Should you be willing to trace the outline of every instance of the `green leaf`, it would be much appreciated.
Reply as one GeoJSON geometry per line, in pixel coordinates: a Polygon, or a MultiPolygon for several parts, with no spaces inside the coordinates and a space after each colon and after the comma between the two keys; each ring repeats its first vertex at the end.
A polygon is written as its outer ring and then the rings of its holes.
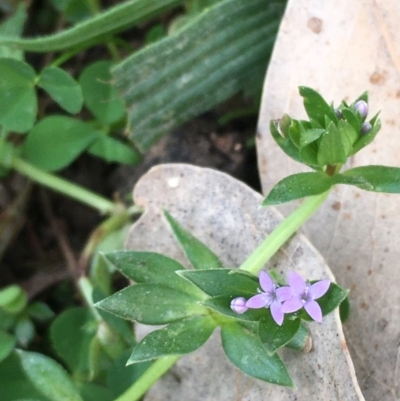
{"type": "Polygon", "coordinates": [[[176,272],[185,269],[182,265],[173,259],[157,253],[149,252],[121,251],[117,251],[105,254],[105,258],[109,261],[124,275],[137,283],[150,284],[161,284],[182,291],[191,295],[200,295],[197,288],[178,275],[176,272]]]}
{"type": "Polygon", "coordinates": [[[223,268],[222,263],[214,253],[200,241],[189,232],[182,227],[167,211],[164,211],[164,215],[171,227],[176,237],[183,248],[187,257],[195,269],[208,269],[223,268]]]}
{"type": "Polygon", "coordinates": [[[272,136],[275,141],[285,153],[295,161],[302,162],[302,161],[299,155],[299,151],[297,147],[293,143],[288,133],[289,127],[284,126],[285,130],[287,127],[287,133],[284,138],[280,134],[277,128],[277,123],[271,119],[270,126],[270,130],[272,136]]]}
{"type": "Polygon", "coordinates": [[[340,305],[339,309],[340,313],[340,318],[342,323],[346,322],[350,316],[350,304],[349,297],[347,296],[340,305]]]}
{"type": "MultiPolygon", "coordinates": [[[[218,296],[211,298],[207,299],[202,302],[203,305],[225,316],[236,319],[241,321],[256,322],[260,321],[270,311],[264,308],[256,309],[250,309],[242,314],[238,314],[232,311],[230,304],[232,300],[238,296],[235,295],[226,295],[222,296],[218,296]]],[[[218,320],[218,315],[213,317],[218,320]]],[[[221,319],[221,324],[223,323],[223,319],[221,319]]]]}
{"type": "Polygon", "coordinates": [[[83,94],[85,104],[97,119],[105,125],[109,125],[119,121],[125,116],[125,110],[123,102],[119,97],[116,89],[112,83],[112,78],[110,73],[110,69],[113,64],[111,61],[98,61],[85,68],[79,79],[83,94]]]}
{"type": "Polygon", "coordinates": [[[112,392],[107,388],[98,384],[90,383],[85,382],[80,387],[80,394],[85,401],[113,401],[114,399],[112,392]]]}
{"type": "Polygon", "coordinates": [[[391,167],[376,165],[372,165],[368,166],[358,167],[346,171],[342,174],[337,174],[335,177],[335,183],[342,184],[352,185],[368,191],[390,193],[400,193],[400,168],[396,167],[391,167]]]}
{"type": "Polygon", "coordinates": [[[14,330],[16,338],[19,344],[23,346],[23,347],[27,347],[32,340],[35,334],[35,328],[32,322],[29,318],[24,317],[19,319],[16,325],[14,330]]]}
{"type": "Polygon", "coordinates": [[[251,86],[260,86],[275,39],[283,4],[270,4],[262,0],[224,0],[208,8],[177,32],[137,52],[116,66],[112,73],[115,78],[115,83],[127,105],[130,136],[141,151],[146,151],[161,137],[189,119],[206,111],[235,94],[251,86]]]}
{"type": "Polygon", "coordinates": [[[98,14],[87,20],[77,24],[73,27],[55,34],[31,39],[15,39],[8,35],[0,36],[0,44],[7,45],[21,49],[34,52],[49,52],[72,49],[78,46],[81,48],[91,46],[94,42],[116,33],[141,22],[147,21],[151,18],[179,4],[183,3],[183,0],[164,0],[160,1],[136,0],[130,0],[117,5],[106,10],[98,14]]]}
{"type": "Polygon", "coordinates": [[[31,383],[42,393],[49,399],[53,401],[83,401],[64,369],[55,361],[41,354],[32,352],[26,352],[21,350],[16,352],[20,360],[22,368],[31,383]]]}
{"type": "Polygon", "coordinates": [[[38,301],[33,303],[28,306],[27,311],[29,315],[29,316],[38,321],[44,322],[49,320],[53,318],[55,314],[50,308],[48,305],[42,302],[38,301]]]}
{"type": "Polygon", "coordinates": [[[90,3],[86,1],[76,0],[52,0],[52,4],[58,11],[62,12],[64,18],[69,22],[75,23],[84,20],[92,15],[92,11],[90,8],[90,3]]]}
{"type": "Polygon", "coordinates": [[[209,269],[205,270],[182,270],[177,273],[191,282],[207,294],[213,296],[232,296],[236,297],[243,296],[253,296],[259,287],[259,282],[257,276],[252,277],[247,274],[231,274],[235,271],[231,269],[209,269]]]}
{"type": "Polygon", "coordinates": [[[128,389],[132,384],[136,382],[141,375],[150,367],[152,362],[148,361],[140,363],[136,363],[128,366],[126,366],[127,361],[132,352],[131,350],[126,350],[115,362],[109,369],[107,373],[107,386],[114,396],[116,398],[128,389]]]}
{"type": "Polygon", "coordinates": [[[129,364],[151,360],[170,355],[183,355],[194,351],[202,346],[208,339],[217,325],[211,316],[195,316],[171,324],[161,329],[154,331],[149,334],[137,345],[128,361],[129,364]]]}
{"type": "Polygon", "coordinates": [[[265,199],[262,204],[264,206],[279,204],[306,197],[321,194],[329,190],[333,183],[331,178],[324,173],[320,172],[308,172],[306,173],[300,173],[289,176],[278,182],[265,199]]]}
{"type": "Polygon", "coordinates": [[[260,321],[259,330],[259,336],[261,341],[269,354],[273,354],[280,348],[287,344],[296,334],[300,326],[301,321],[298,318],[293,320],[286,316],[282,325],[280,326],[275,323],[270,312],[260,321]]]}
{"type": "Polygon", "coordinates": [[[262,380],[271,383],[289,387],[293,387],[293,383],[285,366],[277,354],[269,355],[258,336],[251,331],[247,330],[237,323],[222,326],[221,332],[222,344],[225,352],[232,363],[245,373],[251,376],[262,380]]]}
{"type": "Polygon", "coordinates": [[[343,138],[341,133],[334,123],[330,122],[325,132],[322,136],[320,141],[318,155],[318,164],[323,166],[324,165],[331,165],[342,164],[346,162],[347,158],[345,148],[343,142],[343,138]]]}
{"type": "Polygon", "coordinates": [[[141,154],[132,147],[122,142],[106,135],[100,134],[93,144],[88,148],[88,152],[92,155],[96,156],[108,162],[115,162],[123,164],[133,165],[137,165],[142,159],[141,154]]]}
{"type": "Polygon", "coordinates": [[[0,124],[8,131],[14,131],[20,133],[24,133],[31,129],[35,121],[37,112],[37,100],[34,88],[36,74],[32,67],[26,63],[14,59],[4,58],[0,58],[0,124]]]}
{"type": "MultiPolygon", "coordinates": [[[[0,36],[6,36],[12,38],[12,37],[19,38],[23,32],[24,27],[27,17],[26,6],[24,3],[20,3],[12,16],[3,22],[0,26],[0,36]]],[[[18,60],[23,61],[23,51],[12,46],[3,45],[5,46],[0,46],[0,57],[17,59],[18,60]]]]}
{"type": "Polygon", "coordinates": [[[288,348],[292,349],[296,351],[305,352],[309,352],[311,348],[312,344],[312,338],[308,329],[303,323],[300,323],[298,330],[295,334],[290,341],[285,344],[285,347],[288,348]]]}
{"type": "Polygon", "coordinates": [[[325,129],[318,128],[316,129],[311,129],[301,132],[300,140],[299,144],[301,148],[315,141],[321,137],[321,136],[325,131],[325,129]]]}
{"type": "Polygon", "coordinates": [[[326,127],[325,124],[325,116],[328,116],[330,120],[337,123],[338,121],[337,117],[332,107],[328,105],[319,93],[312,89],[307,87],[300,86],[299,91],[300,95],[304,98],[304,106],[308,115],[310,119],[316,120],[322,127],[326,127]]]}
{"type": "Polygon", "coordinates": [[[350,155],[352,151],[354,143],[355,143],[359,136],[359,131],[354,130],[354,129],[351,124],[343,120],[340,120],[338,124],[338,128],[342,139],[342,142],[344,150],[346,157],[350,155]]]}
{"type": "Polygon", "coordinates": [[[83,98],[81,89],[78,83],[65,71],[57,67],[48,66],[40,74],[38,82],[38,86],[47,92],[63,109],[72,114],[76,114],[81,110],[83,102],[83,98]]]}
{"type": "Polygon", "coordinates": [[[8,357],[14,348],[16,341],[15,337],[1,330],[0,331],[0,362],[4,360],[4,359],[8,357]]]}
{"type": "Polygon", "coordinates": [[[22,366],[21,361],[16,351],[13,351],[7,358],[0,362],[1,400],[4,401],[27,400],[52,401],[52,399],[47,398],[44,394],[40,392],[40,388],[35,387],[31,380],[29,380],[22,366]]]}
{"type": "Polygon", "coordinates": [[[301,148],[299,152],[302,162],[308,165],[314,169],[321,169],[321,168],[318,164],[318,152],[319,146],[318,141],[314,141],[305,146],[301,148]]]}
{"type": "Polygon", "coordinates": [[[355,114],[353,110],[349,108],[344,108],[341,112],[344,119],[352,126],[356,133],[360,133],[362,121],[359,114],[355,114]]]}
{"type": "Polygon", "coordinates": [[[90,311],[87,308],[77,307],[66,310],[55,319],[51,326],[50,331],[51,340],[53,348],[57,353],[74,373],[83,380],[88,377],[89,371],[89,350],[91,342],[96,335],[97,325],[90,311]]]}
{"type": "Polygon", "coordinates": [[[0,308],[6,312],[14,315],[20,313],[27,306],[28,298],[26,292],[20,287],[16,285],[11,285],[0,290],[0,308]]]}
{"type": "Polygon", "coordinates": [[[137,321],[141,323],[153,325],[160,324],[165,324],[195,315],[207,313],[207,309],[199,304],[197,299],[185,293],[166,286],[151,284],[138,284],[128,287],[117,293],[97,303],[96,306],[127,320],[137,321]]]}
{"type": "Polygon", "coordinates": [[[379,118],[378,119],[379,113],[379,111],[370,122],[372,126],[371,130],[364,134],[361,134],[359,139],[356,142],[353,147],[352,153],[350,154],[354,154],[372,142],[381,128],[381,122],[379,118]]]}
{"type": "Polygon", "coordinates": [[[49,116],[40,121],[30,132],[26,141],[23,147],[23,151],[30,162],[36,166],[46,171],[56,171],[65,167],[75,160],[93,141],[97,137],[98,133],[88,124],[72,118],[63,116],[49,116]]]}

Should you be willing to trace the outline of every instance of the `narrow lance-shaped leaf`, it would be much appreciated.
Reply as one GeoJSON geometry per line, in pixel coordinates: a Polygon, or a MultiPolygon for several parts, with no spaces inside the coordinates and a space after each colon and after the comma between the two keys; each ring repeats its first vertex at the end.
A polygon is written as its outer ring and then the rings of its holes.
{"type": "MultiPolygon", "coordinates": [[[[275,121],[271,121],[270,124],[270,128],[271,134],[273,138],[275,141],[286,154],[293,159],[301,163],[301,159],[299,155],[299,151],[298,149],[293,143],[288,134],[286,137],[282,137],[277,128],[277,125],[275,121]]],[[[289,127],[287,127],[287,130],[289,130],[289,127]]]]}
{"type": "Polygon", "coordinates": [[[310,196],[321,194],[329,189],[333,183],[330,177],[321,172],[309,172],[305,173],[301,173],[289,176],[278,182],[265,199],[262,205],[266,206],[283,203],[310,196]]]}
{"type": "Polygon", "coordinates": [[[15,337],[11,335],[4,331],[0,330],[0,362],[4,360],[12,351],[16,343],[16,341],[15,337]]]}
{"type": "Polygon", "coordinates": [[[318,153],[318,164],[322,166],[325,165],[332,165],[341,164],[345,163],[347,158],[345,148],[343,142],[343,136],[335,124],[331,121],[327,127],[326,131],[322,136],[320,140],[319,148],[318,153]]]}
{"type": "Polygon", "coordinates": [[[299,90],[300,95],[304,98],[304,106],[308,115],[310,119],[315,119],[321,126],[325,126],[325,116],[328,116],[331,121],[337,122],[338,120],[336,115],[332,108],[330,107],[319,93],[310,88],[301,86],[299,90]]]}
{"type": "Polygon", "coordinates": [[[212,296],[220,296],[224,295],[229,296],[251,296],[257,293],[259,285],[257,276],[253,278],[246,274],[230,274],[234,271],[230,269],[208,269],[206,270],[187,270],[179,271],[179,275],[190,281],[206,293],[212,296]]]}
{"type": "Polygon", "coordinates": [[[137,284],[128,287],[97,303],[96,306],[120,317],[126,319],[152,325],[170,323],[193,315],[206,314],[207,309],[199,304],[197,299],[185,293],[163,285],[147,284],[137,284]]]}
{"type": "Polygon", "coordinates": [[[232,363],[245,373],[251,376],[271,383],[289,387],[293,387],[293,383],[287,370],[286,367],[277,354],[269,355],[257,334],[249,330],[247,330],[238,323],[231,324],[222,326],[221,332],[222,344],[225,352],[232,363]]]}
{"type": "Polygon", "coordinates": [[[215,254],[199,240],[186,230],[166,211],[163,212],[172,229],[176,237],[183,248],[186,255],[195,269],[207,269],[222,268],[223,266],[221,262],[215,254]]]}
{"type": "Polygon", "coordinates": [[[109,261],[124,275],[137,283],[158,284],[162,284],[181,291],[204,298],[196,287],[180,276],[176,272],[185,269],[181,264],[174,260],[161,254],[150,252],[116,251],[105,254],[105,258],[109,261]]]}
{"type": "Polygon", "coordinates": [[[159,330],[154,331],[149,334],[137,345],[128,361],[128,364],[151,360],[170,355],[183,355],[194,351],[203,345],[208,339],[216,327],[215,321],[209,316],[195,316],[171,324],[159,330]]]}
{"type": "Polygon", "coordinates": [[[400,193],[400,168],[396,167],[391,167],[376,165],[370,165],[372,166],[357,167],[346,171],[342,174],[335,175],[335,182],[339,184],[346,184],[356,186],[362,189],[375,192],[394,193],[400,193]]]}

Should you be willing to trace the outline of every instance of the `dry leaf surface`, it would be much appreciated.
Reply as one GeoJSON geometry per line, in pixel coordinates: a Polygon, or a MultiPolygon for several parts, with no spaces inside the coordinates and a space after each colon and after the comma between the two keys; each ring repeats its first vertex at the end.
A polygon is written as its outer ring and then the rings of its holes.
{"type": "MultiPolygon", "coordinates": [[[[306,169],[284,155],[270,137],[269,121],[288,113],[295,118],[305,117],[297,86],[302,85],[314,87],[327,99],[339,103],[343,98],[350,101],[368,89],[372,116],[380,108],[383,127],[375,142],[353,157],[345,168],[369,164],[400,165],[400,33],[398,26],[400,2],[396,0],[340,0],[333,2],[314,0],[289,1],[280,30],[265,83],[259,123],[258,142],[259,166],[264,192],[268,192],[276,182],[286,176],[306,169]]],[[[400,361],[399,357],[400,327],[398,319],[400,304],[400,235],[400,196],[370,193],[346,186],[341,186],[335,189],[318,213],[305,225],[304,232],[326,260],[340,283],[351,290],[351,318],[345,326],[346,337],[363,394],[368,401],[394,401],[400,399],[400,361]]],[[[286,215],[295,207],[294,203],[279,209],[286,215]]]]}
{"type": "MultiPolygon", "coordinates": [[[[129,249],[161,252],[178,260],[186,266],[190,267],[172,234],[162,212],[165,208],[186,228],[207,245],[219,256],[226,267],[237,267],[279,222],[282,217],[272,208],[259,208],[262,197],[239,181],[214,170],[186,165],[172,164],[155,167],[140,180],[134,189],[134,200],[137,205],[145,208],[145,214],[133,225],[126,244],[129,249]]],[[[146,396],[146,401],[177,400],[194,401],[237,400],[258,401],[263,398],[276,401],[299,400],[350,401],[363,400],[356,384],[352,365],[343,335],[339,317],[337,312],[326,317],[321,325],[314,323],[310,325],[314,341],[314,349],[309,355],[287,350],[282,355],[297,386],[295,390],[275,386],[247,377],[229,363],[222,350],[217,331],[205,346],[196,352],[182,358],[173,369],[154,386],[146,396]]],[[[283,274],[294,269],[310,279],[333,278],[328,266],[304,236],[296,235],[287,244],[269,263],[283,274]]]]}

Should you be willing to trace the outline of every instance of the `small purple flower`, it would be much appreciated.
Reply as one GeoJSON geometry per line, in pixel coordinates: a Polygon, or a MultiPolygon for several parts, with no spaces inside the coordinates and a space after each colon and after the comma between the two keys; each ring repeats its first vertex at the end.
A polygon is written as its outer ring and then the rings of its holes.
{"type": "Polygon", "coordinates": [[[238,314],[242,314],[246,312],[248,309],[246,306],[246,299],[243,297],[238,297],[234,299],[233,299],[230,304],[230,308],[233,309],[231,310],[238,314]]]}
{"type": "Polygon", "coordinates": [[[328,291],[330,284],[330,280],[322,280],[313,284],[307,283],[305,281],[297,272],[290,272],[288,281],[292,293],[292,297],[282,304],[282,313],[291,313],[300,310],[303,306],[312,319],[318,322],[322,322],[322,312],[320,306],[315,300],[323,296],[328,291]]]}
{"type": "Polygon", "coordinates": [[[282,325],[284,318],[284,314],[282,310],[282,302],[286,301],[291,298],[292,294],[291,289],[286,286],[282,287],[278,287],[274,283],[269,275],[265,272],[261,271],[260,275],[259,280],[260,285],[263,291],[260,291],[260,293],[250,298],[246,303],[246,307],[253,309],[266,308],[270,307],[271,313],[274,320],[278,325],[282,325]]]}
{"type": "Polygon", "coordinates": [[[372,125],[368,122],[364,122],[361,127],[361,132],[362,134],[366,134],[368,132],[372,129],[372,125]]]}
{"type": "Polygon", "coordinates": [[[364,100],[360,100],[356,102],[354,106],[355,111],[358,112],[361,116],[363,119],[368,113],[368,105],[364,100]]]}

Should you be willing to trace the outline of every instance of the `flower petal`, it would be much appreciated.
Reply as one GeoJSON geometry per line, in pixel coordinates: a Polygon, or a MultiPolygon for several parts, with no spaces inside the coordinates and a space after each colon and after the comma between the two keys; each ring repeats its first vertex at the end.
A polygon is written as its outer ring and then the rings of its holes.
{"type": "Polygon", "coordinates": [[[246,302],[245,306],[248,308],[256,309],[261,308],[268,306],[271,300],[267,295],[268,294],[261,293],[263,294],[258,294],[252,297],[246,302]]]}
{"type": "Polygon", "coordinates": [[[238,314],[242,314],[246,312],[249,309],[245,306],[246,304],[246,299],[243,297],[239,297],[234,299],[233,299],[230,304],[230,306],[231,310],[238,314]]]}
{"type": "Polygon", "coordinates": [[[282,312],[285,313],[291,313],[297,311],[303,307],[304,305],[302,301],[299,297],[294,297],[289,300],[283,303],[282,308],[282,312]]]}
{"type": "Polygon", "coordinates": [[[323,296],[328,290],[331,282],[330,281],[330,280],[325,279],[327,280],[322,280],[317,282],[313,284],[309,287],[308,293],[311,299],[317,299],[323,296]]]}
{"type": "Polygon", "coordinates": [[[293,293],[297,295],[301,295],[305,292],[306,288],[306,283],[304,279],[297,273],[292,271],[289,275],[288,280],[291,290],[292,288],[293,293]]]}
{"type": "Polygon", "coordinates": [[[320,307],[316,301],[310,301],[306,303],[304,307],[305,309],[312,319],[320,323],[322,322],[322,312],[320,307]]]}
{"type": "Polygon", "coordinates": [[[284,287],[277,288],[276,292],[276,296],[279,301],[283,302],[288,300],[293,296],[291,288],[287,286],[282,286],[284,287]]]}
{"type": "Polygon", "coordinates": [[[263,291],[266,292],[270,292],[274,289],[274,285],[272,280],[268,273],[264,272],[266,271],[261,271],[260,274],[259,279],[260,285],[263,291]]]}
{"type": "Polygon", "coordinates": [[[283,322],[284,318],[284,314],[282,311],[282,305],[281,303],[277,301],[273,301],[270,306],[271,313],[274,320],[279,326],[281,326],[283,322]]]}

